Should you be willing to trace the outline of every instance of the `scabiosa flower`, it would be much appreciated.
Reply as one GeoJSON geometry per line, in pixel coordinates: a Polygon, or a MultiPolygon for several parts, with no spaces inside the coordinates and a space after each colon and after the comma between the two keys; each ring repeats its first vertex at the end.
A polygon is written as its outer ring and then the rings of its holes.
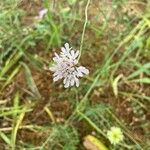
{"type": "Polygon", "coordinates": [[[120,128],[116,127],[111,127],[111,129],[107,132],[107,136],[110,141],[113,145],[115,145],[122,141],[123,141],[123,139],[124,137],[122,132],[120,128]]]}
{"type": "Polygon", "coordinates": [[[78,88],[79,84],[79,77],[83,77],[85,75],[89,74],[89,70],[87,69],[83,66],[77,66],[78,62],[79,51],[76,51],[72,49],[72,46],[71,48],[67,42],[61,49],[61,51],[59,55],[56,53],[54,59],[53,57],[54,63],[50,69],[53,73],[54,72],[53,76],[53,80],[54,82],[59,80],[62,79],[63,79],[64,87],[67,88],[76,85],[78,88]]]}

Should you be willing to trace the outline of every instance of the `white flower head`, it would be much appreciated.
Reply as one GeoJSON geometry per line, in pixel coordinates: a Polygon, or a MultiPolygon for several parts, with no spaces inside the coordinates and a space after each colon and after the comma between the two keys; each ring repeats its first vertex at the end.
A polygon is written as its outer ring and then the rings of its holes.
{"type": "Polygon", "coordinates": [[[56,53],[54,59],[53,57],[54,63],[50,69],[53,73],[54,71],[53,77],[53,81],[58,81],[59,79],[63,79],[64,87],[67,88],[76,85],[78,88],[79,84],[79,77],[83,77],[85,75],[89,74],[89,70],[82,66],[77,66],[78,62],[79,51],[76,51],[72,49],[72,46],[71,48],[67,42],[61,49],[61,51],[59,55],[56,53]]]}
{"type": "Polygon", "coordinates": [[[43,18],[48,11],[49,10],[45,8],[45,9],[40,10],[39,13],[39,19],[43,19],[43,18]]]}
{"type": "Polygon", "coordinates": [[[110,141],[113,145],[115,145],[122,141],[123,141],[123,139],[124,137],[122,132],[120,128],[116,127],[111,127],[111,129],[107,132],[107,136],[110,141]]]}

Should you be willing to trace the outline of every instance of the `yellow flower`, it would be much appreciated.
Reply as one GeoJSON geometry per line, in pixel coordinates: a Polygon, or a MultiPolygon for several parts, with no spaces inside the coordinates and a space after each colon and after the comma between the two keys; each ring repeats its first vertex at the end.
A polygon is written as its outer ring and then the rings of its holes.
{"type": "Polygon", "coordinates": [[[123,139],[124,137],[122,132],[120,128],[116,127],[111,127],[111,129],[107,132],[107,136],[111,143],[115,145],[122,141],[123,141],[123,139]]]}

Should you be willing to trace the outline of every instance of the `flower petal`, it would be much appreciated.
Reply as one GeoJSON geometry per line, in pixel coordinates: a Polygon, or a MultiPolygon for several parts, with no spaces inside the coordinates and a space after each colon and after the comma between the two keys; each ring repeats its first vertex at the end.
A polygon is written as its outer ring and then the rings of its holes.
{"type": "Polygon", "coordinates": [[[63,54],[66,54],[67,52],[65,48],[63,47],[62,46],[61,50],[63,54]]]}
{"type": "Polygon", "coordinates": [[[64,86],[66,88],[68,88],[70,84],[70,80],[66,79],[66,82],[64,86]]]}
{"type": "Polygon", "coordinates": [[[48,11],[48,9],[42,9],[39,13],[39,17],[41,20],[48,11]]]}
{"type": "Polygon", "coordinates": [[[66,50],[70,51],[69,44],[70,43],[65,43],[65,46],[66,50]]]}
{"type": "Polygon", "coordinates": [[[89,70],[82,66],[81,67],[80,65],[79,70],[86,75],[89,74],[89,70]]]}
{"type": "Polygon", "coordinates": [[[54,72],[58,69],[57,68],[54,64],[52,67],[49,67],[49,71],[50,69],[53,73],[54,72]]]}
{"type": "Polygon", "coordinates": [[[78,57],[79,53],[79,51],[76,51],[75,56],[74,54],[74,59],[76,59],[78,57]]]}
{"type": "Polygon", "coordinates": [[[74,50],[70,50],[72,51],[70,52],[72,57],[74,58],[75,53],[74,50]]]}
{"type": "Polygon", "coordinates": [[[70,85],[73,86],[75,83],[75,79],[73,77],[70,81],[70,85]]]}
{"type": "Polygon", "coordinates": [[[54,82],[58,81],[60,78],[59,76],[55,76],[53,79],[54,82]]]}

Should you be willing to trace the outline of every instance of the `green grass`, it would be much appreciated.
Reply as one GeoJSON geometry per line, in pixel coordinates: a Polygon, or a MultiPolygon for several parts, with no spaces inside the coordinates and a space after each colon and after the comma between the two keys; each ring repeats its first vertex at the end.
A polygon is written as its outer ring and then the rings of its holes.
{"type": "MultiPolygon", "coordinates": [[[[131,16],[122,10],[131,1],[125,0],[108,2],[101,0],[97,1],[69,0],[64,3],[55,1],[52,3],[46,0],[39,4],[36,2],[30,2],[36,14],[31,14],[25,9],[23,9],[22,2],[18,0],[5,0],[0,3],[0,149],[21,150],[84,150],[83,141],[85,136],[92,134],[110,150],[150,150],[149,114],[150,94],[150,35],[150,19],[149,17],[150,5],[149,1],[134,1],[133,5],[142,9],[142,13],[131,16]],[[80,81],[81,83],[79,88],[64,89],[61,82],[55,84],[52,80],[51,72],[47,69],[52,63],[52,58],[54,51],[58,51],[65,42],[69,42],[73,47],[80,50],[80,54],[81,64],[90,69],[90,75],[80,81]],[[110,143],[107,136],[107,132],[112,126],[116,126],[122,129],[124,136],[124,140],[115,146],[110,143]],[[39,12],[43,7],[47,8],[48,12],[42,20],[35,19],[39,12]],[[29,26],[24,20],[29,17],[32,18],[29,26]],[[36,9],[38,4],[38,12],[36,9]]],[[[24,3],[25,7],[30,7],[30,3],[24,3]]]]}

